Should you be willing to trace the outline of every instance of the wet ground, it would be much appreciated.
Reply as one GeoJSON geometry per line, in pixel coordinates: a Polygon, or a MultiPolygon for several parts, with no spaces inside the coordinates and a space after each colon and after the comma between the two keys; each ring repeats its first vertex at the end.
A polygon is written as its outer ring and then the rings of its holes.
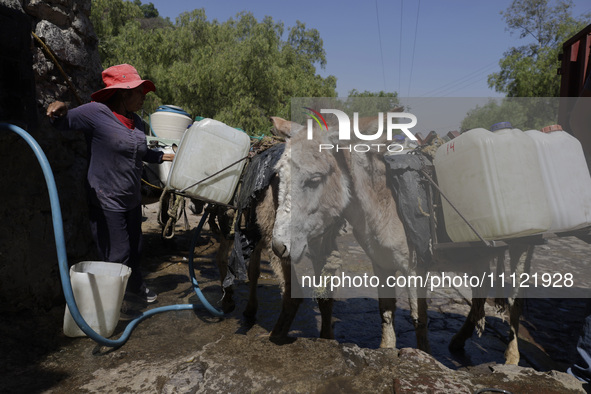
{"type": "MultiPolygon", "coordinates": [[[[268,265],[264,264],[259,289],[259,311],[255,325],[247,325],[242,316],[248,293],[248,283],[238,284],[235,291],[236,309],[222,319],[213,317],[205,310],[168,312],[157,315],[139,324],[126,344],[115,350],[99,347],[89,338],[67,338],[61,332],[64,309],[60,306],[45,312],[16,314],[5,317],[0,324],[0,392],[109,392],[109,373],[116,367],[120,374],[126,363],[141,360],[147,364],[162,363],[165,370],[167,361],[186,356],[189,364],[196,350],[210,343],[238,336],[266,338],[271,330],[279,313],[280,297],[278,285],[268,265]],[[104,387],[91,386],[88,379],[103,371],[104,387]]],[[[565,370],[574,360],[576,343],[584,318],[588,312],[586,299],[527,299],[520,329],[521,366],[531,367],[539,371],[565,370]]],[[[464,353],[452,355],[447,348],[450,338],[461,326],[469,309],[467,300],[460,298],[429,299],[429,337],[434,358],[448,368],[461,369],[488,363],[504,363],[503,354],[508,335],[508,325],[500,315],[494,315],[494,308],[489,305],[486,329],[481,337],[474,336],[467,342],[464,353]]],[[[148,306],[128,299],[130,307],[143,310],[165,305],[191,303],[200,304],[192,289],[188,275],[187,259],[191,233],[183,231],[179,224],[174,240],[163,242],[155,218],[158,206],[154,204],[145,207],[145,268],[148,285],[159,294],[158,302],[148,306]]],[[[380,329],[377,300],[370,298],[336,299],[334,310],[334,338],[340,343],[353,343],[362,348],[375,348],[379,347],[380,329]]],[[[213,261],[217,248],[217,240],[206,228],[196,252],[196,275],[206,297],[216,306],[221,295],[217,268],[213,261]]],[[[573,238],[554,239],[539,249],[538,261],[565,264],[572,260],[591,258],[591,246],[573,238]]],[[[293,337],[318,337],[319,314],[314,300],[305,299],[290,332],[293,337]]],[[[397,348],[417,347],[406,301],[400,300],[396,316],[397,348]]],[[[130,392],[183,392],[165,390],[167,383],[163,379],[161,387],[142,388],[141,382],[148,379],[135,372],[129,372],[130,392]]],[[[359,252],[353,242],[345,237],[343,254],[359,252]]],[[[113,337],[118,337],[128,323],[121,320],[113,337]]],[[[191,228],[196,226],[199,218],[189,215],[191,228]]]]}

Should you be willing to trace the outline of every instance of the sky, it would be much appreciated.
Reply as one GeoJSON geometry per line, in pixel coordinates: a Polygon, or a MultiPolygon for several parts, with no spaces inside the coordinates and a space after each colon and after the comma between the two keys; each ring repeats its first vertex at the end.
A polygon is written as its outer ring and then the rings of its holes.
{"type": "MultiPolygon", "coordinates": [[[[317,73],[324,77],[331,75],[337,77],[337,94],[343,98],[352,90],[376,92],[398,92],[400,97],[499,97],[504,95],[487,87],[487,76],[499,70],[498,62],[509,48],[525,44],[527,39],[520,39],[518,34],[509,32],[500,13],[508,8],[512,0],[372,0],[368,1],[340,0],[300,0],[296,1],[270,0],[245,1],[233,0],[144,0],[143,4],[152,2],[162,17],[169,17],[173,22],[180,13],[203,7],[208,19],[224,22],[243,11],[251,12],[259,22],[266,16],[271,16],[275,22],[282,21],[286,30],[298,21],[305,23],[306,27],[317,29],[323,41],[327,62],[325,69],[317,68],[317,73]]],[[[591,3],[587,0],[574,0],[573,16],[577,16],[591,11],[591,3]]]]}

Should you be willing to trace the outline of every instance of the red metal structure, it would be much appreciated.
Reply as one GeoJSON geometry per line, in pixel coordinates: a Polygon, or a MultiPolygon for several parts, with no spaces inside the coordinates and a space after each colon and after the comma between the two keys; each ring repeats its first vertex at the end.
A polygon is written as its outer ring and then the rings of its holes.
{"type": "MultiPolygon", "coordinates": [[[[591,23],[572,37],[563,44],[563,50],[560,58],[561,62],[561,66],[558,70],[558,74],[561,75],[561,82],[560,97],[578,97],[582,90],[586,77],[591,71],[591,23]]],[[[566,100],[560,104],[559,115],[559,124],[567,125],[569,114],[574,104],[574,100],[566,100]]]]}

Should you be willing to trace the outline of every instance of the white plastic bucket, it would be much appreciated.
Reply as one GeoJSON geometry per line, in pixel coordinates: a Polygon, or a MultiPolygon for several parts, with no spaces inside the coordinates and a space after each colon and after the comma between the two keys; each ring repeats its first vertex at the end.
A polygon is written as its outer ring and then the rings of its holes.
{"type": "Polygon", "coordinates": [[[558,125],[553,125],[545,128],[541,131],[535,130],[524,131],[527,135],[531,137],[538,152],[539,165],[542,170],[543,179],[552,217],[552,225],[549,231],[558,232],[578,229],[591,225],[591,179],[581,144],[576,138],[566,132],[558,125]]]}
{"type": "MultiPolygon", "coordinates": [[[[518,129],[512,129],[508,126],[492,132],[482,128],[470,130],[438,148],[434,161],[438,183],[443,192],[466,219],[484,238],[489,240],[520,237],[540,233],[548,230],[551,225],[551,217],[544,187],[536,149],[529,136],[518,129]]],[[[443,200],[443,210],[446,231],[453,242],[476,241],[479,239],[465,222],[447,202],[443,200]]]]}
{"type": "MultiPolygon", "coordinates": [[[[73,265],[70,269],[70,278],[76,304],[83,318],[90,327],[101,336],[108,337],[112,335],[119,320],[121,307],[128,279],[131,273],[131,268],[118,263],[91,261],[85,261],[73,265]]],[[[68,306],[66,306],[64,318],[63,330],[65,335],[71,337],[78,337],[86,335],[78,326],[71,315],[68,306]]]]}
{"type": "Polygon", "coordinates": [[[194,123],[184,135],[174,159],[168,180],[167,188],[177,191],[182,191],[187,196],[206,201],[224,204],[229,203],[234,193],[243,170],[246,160],[233,164],[247,156],[250,149],[250,137],[244,132],[233,128],[221,122],[206,118],[194,123]],[[196,185],[195,184],[207,178],[207,180],[196,185]]]}
{"type": "Polygon", "coordinates": [[[180,140],[187,129],[193,122],[191,117],[180,107],[169,105],[158,107],[158,109],[150,115],[150,124],[154,135],[159,138],[172,139],[180,140]]]}

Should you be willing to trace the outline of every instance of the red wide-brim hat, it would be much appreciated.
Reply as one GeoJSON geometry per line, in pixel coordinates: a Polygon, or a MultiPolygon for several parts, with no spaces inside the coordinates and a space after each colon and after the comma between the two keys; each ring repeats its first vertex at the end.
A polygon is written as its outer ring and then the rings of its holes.
{"type": "Polygon", "coordinates": [[[155,90],[155,86],[153,82],[149,80],[142,80],[135,68],[128,64],[122,64],[114,66],[108,68],[102,72],[102,79],[106,87],[91,94],[91,100],[99,102],[103,102],[107,100],[115,93],[117,89],[133,89],[141,85],[144,85],[144,95],[155,90]]]}

